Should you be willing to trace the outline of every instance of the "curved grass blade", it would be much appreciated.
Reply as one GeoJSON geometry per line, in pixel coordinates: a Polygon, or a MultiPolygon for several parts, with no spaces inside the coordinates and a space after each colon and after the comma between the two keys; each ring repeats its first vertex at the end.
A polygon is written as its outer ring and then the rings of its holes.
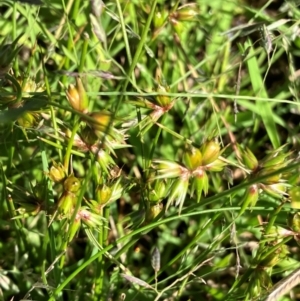
{"type": "Polygon", "coordinates": [[[250,39],[245,44],[245,48],[251,47],[249,54],[249,59],[247,60],[247,64],[254,93],[257,96],[256,105],[258,108],[263,122],[267,132],[270,140],[274,148],[275,149],[280,147],[280,139],[277,131],[276,126],[274,119],[274,114],[271,107],[269,102],[264,102],[259,100],[259,97],[268,98],[268,95],[264,85],[263,79],[261,75],[259,67],[256,56],[254,55],[254,51],[250,39]]]}

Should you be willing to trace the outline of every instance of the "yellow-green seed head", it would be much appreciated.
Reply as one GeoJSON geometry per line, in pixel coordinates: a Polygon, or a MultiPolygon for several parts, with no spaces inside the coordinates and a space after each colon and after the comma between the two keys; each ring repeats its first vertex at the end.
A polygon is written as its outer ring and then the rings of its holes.
{"type": "Polygon", "coordinates": [[[63,185],[64,187],[64,191],[69,192],[75,193],[79,191],[81,184],[80,186],[80,181],[75,176],[71,175],[64,181],[63,185]]]}
{"type": "MultiPolygon", "coordinates": [[[[262,181],[261,183],[268,185],[279,183],[281,178],[281,174],[279,173],[277,173],[263,180],[262,181]]],[[[276,172],[279,169],[275,168],[265,168],[263,169],[257,173],[257,176],[265,176],[272,173],[276,172]]]]}
{"type": "Polygon", "coordinates": [[[282,154],[278,154],[277,152],[274,154],[269,155],[262,160],[261,164],[262,168],[269,168],[273,169],[278,168],[278,169],[285,166],[287,162],[286,163],[286,159],[289,154],[284,153],[282,154]]]}
{"type": "Polygon", "coordinates": [[[76,196],[74,193],[70,192],[64,191],[59,199],[58,204],[58,212],[69,217],[71,216],[71,213],[74,208],[76,204],[76,196]]]}
{"type": "Polygon", "coordinates": [[[259,186],[256,184],[254,184],[246,188],[245,192],[241,201],[241,208],[239,214],[239,216],[243,214],[248,207],[250,207],[250,208],[255,206],[257,201],[258,201],[259,195],[259,186]]]}
{"type": "Polygon", "coordinates": [[[154,219],[162,212],[163,208],[163,204],[161,203],[155,203],[154,205],[150,206],[151,207],[147,210],[146,219],[148,221],[152,221],[154,219]]]}
{"type": "Polygon", "coordinates": [[[201,148],[202,155],[202,159],[203,165],[207,165],[215,161],[220,155],[220,147],[218,143],[212,140],[203,144],[201,148]]]}
{"type": "Polygon", "coordinates": [[[110,199],[112,194],[112,191],[110,187],[104,184],[98,187],[96,191],[96,199],[98,203],[102,205],[107,203],[110,199]]]}
{"type": "Polygon", "coordinates": [[[168,201],[166,206],[166,210],[168,210],[169,206],[175,202],[175,206],[179,206],[179,213],[180,213],[184,203],[188,190],[189,183],[189,179],[186,177],[180,177],[176,179],[175,179],[170,188],[170,192],[168,197],[168,201]]]}
{"type": "Polygon", "coordinates": [[[17,120],[18,124],[22,127],[27,128],[33,128],[37,125],[38,121],[38,114],[33,112],[25,111],[17,120]]]}
{"type": "Polygon", "coordinates": [[[76,86],[72,85],[71,83],[66,91],[66,94],[68,101],[74,110],[84,113],[88,113],[88,98],[87,96],[81,80],[78,76],[76,79],[76,86]]]}
{"type": "Polygon", "coordinates": [[[179,177],[184,173],[188,172],[188,170],[184,167],[177,163],[173,161],[167,160],[154,160],[153,162],[157,164],[155,168],[159,176],[155,177],[158,178],[165,178],[163,179],[179,177]]]}
{"type": "Polygon", "coordinates": [[[36,83],[33,79],[29,78],[26,79],[26,82],[24,86],[23,85],[24,79],[20,77],[20,78],[17,79],[18,82],[22,88],[22,95],[23,97],[27,97],[31,96],[27,93],[30,93],[35,92],[37,88],[37,84],[36,83]]]}
{"type": "Polygon", "coordinates": [[[298,186],[291,188],[289,192],[289,194],[291,201],[291,207],[295,209],[300,209],[300,187],[298,186]]]}
{"type": "Polygon", "coordinates": [[[252,171],[255,171],[258,167],[258,161],[254,154],[252,152],[249,148],[247,148],[244,150],[240,149],[241,154],[241,158],[242,162],[246,167],[252,171]]]}
{"type": "Polygon", "coordinates": [[[52,165],[48,174],[49,178],[54,182],[58,183],[65,179],[66,178],[66,174],[64,166],[60,163],[53,162],[53,165],[52,165]]]}
{"type": "Polygon", "coordinates": [[[158,179],[149,184],[147,188],[148,196],[148,200],[151,202],[158,202],[162,200],[162,199],[166,197],[166,194],[168,190],[166,183],[163,179],[158,179]]]}
{"type": "Polygon", "coordinates": [[[164,107],[169,106],[172,101],[172,99],[167,95],[163,95],[168,92],[169,92],[169,87],[161,84],[159,84],[156,89],[156,92],[162,93],[161,95],[157,95],[155,98],[160,107],[164,107]]]}
{"type": "Polygon", "coordinates": [[[204,195],[207,195],[208,191],[208,187],[209,185],[207,173],[202,169],[199,168],[193,175],[191,190],[191,194],[192,196],[195,192],[196,194],[197,202],[199,202],[201,198],[202,194],[203,191],[204,195]]]}
{"type": "Polygon", "coordinates": [[[154,15],[153,20],[153,24],[155,29],[158,29],[163,26],[167,18],[168,14],[168,12],[164,9],[163,9],[160,11],[157,10],[154,15]]]}
{"type": "Polygon", "coordinates": [[[192,147],[190,147],[184,151],[183,156],[183,162],[186,167],[190,170],[193,170],[202,165],[202,154],[200,150],[196,148],[192,147]]]}
{"type": "Polygon", "coordinates": [[[104,218],[102,218],[97,214],[90,211],[89,211],[87,207],[81,207],[79,211],[78,210],[78,215],[80,216],[82,223],[83,223],[88,227],[93,229],[94,228],[98,228],[101,226],[102,226],[104,218]]]}
{"type": "Polygon", "coordinates": [[[220,159],[216,159],[216,160],[209,164],[205,166],[206,169],[210,171],[217,172],[218,172],[222,171],[227,164],[228,163],[226,163],[220,159]]]}
{"type": "Polygon", "coordinates": [[[294,231],[298,233],[300,233],[300,212],[297,212],[293,214],[289,214],[288,219],[288,226],[294,231]]]}
{"type": "Polygon", "coordinates": [[[189,3],[191,4],[187,4],[181,7],[173,13],[173,17],[177,19],[179,21],[194,21],[196,20],[198,15],[199,15],[199,10],[196,4],[194,3],[189,3]]]}
{"type": "Polygon", "coordinates": [[[262,190],[271,196],[276,198],[280,198],[281,199],[284,195],[288,194],[286,192],[286,185],[283,183],[274,183],[276,184],[266,185],[261,185],[262,190]]]}
{"type": "Polygon", "coordinates": [[[110,169],[115,163],[113,159],[109,153],[108,155],[108,152],[102,149],[101,149],[97,152],[97,156],[96,159],[100,166],[102,170],[103,171],[107,174],[109,174],[110,169]]]}
{"type": "Polygon", "coordinates": [[[97,112],[94,112],[89,114],[89,116],[94,120],[92,121],[87,121],[90,126],[96,131],[104,133],[108,132],[107,131],[107,129],[111,121],[111,113],[107,111],[101,111],[97,112]]]}
{"type": "Polygon", "coordinates": [[[174,30],[177,34],[180,37],[185,30],[185,28],[184,23],[179,21],[175,18],[171,16],[170,15],[169,19],[172,26],[174,30]]]}

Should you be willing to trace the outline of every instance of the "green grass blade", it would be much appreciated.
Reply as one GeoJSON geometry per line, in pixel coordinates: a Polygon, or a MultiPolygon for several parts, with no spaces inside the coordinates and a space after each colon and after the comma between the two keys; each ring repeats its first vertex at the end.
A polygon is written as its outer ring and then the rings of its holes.
{"type": "Polygon", "coordinates": [[[275,149],[280,147],[280,140],[274,119],[274,114],[269,103],[264,101],[260,101],[260,97],[268,98],[268,94],[265,88],[263,80],[257,60],[253,49],[252,44],[249,39],[245,44],[245,49],[250,48],[249,57],[250,57],[247,61],[247,65],[248,69],[254,94],[256,95],[256,104],[270,140],[274,148],[275,149]]]}

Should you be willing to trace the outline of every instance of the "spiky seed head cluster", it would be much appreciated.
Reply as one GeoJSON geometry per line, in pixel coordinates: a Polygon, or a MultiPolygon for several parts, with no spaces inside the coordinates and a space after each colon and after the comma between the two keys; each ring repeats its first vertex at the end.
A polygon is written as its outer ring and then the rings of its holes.
{"type": "Polygon", "coordinates": [[[171,110],[175,102],[168,94],[170,91],[170,87],[168,86],[159,79],[159,81],[154,91],[158,93],[158,95],[152,97],[148,97],[145,99],[139,99],[134,101],[130,101],[130,103],[142,108],[146,108],[152,111],[148,114],[139,122],[134,121],[135,125],[139,127],[140,133],[143,136],[162,116],[171,110]]]}
{"type": "Polygon", "coordinates": [[[33,94],[31,93],[43,92],[45,89],[44,83],[42,82],[37,83],[34,78],[28,77],[30,78],[18,77],[17,80],[22,90],[22,97],[24,98],[28,98],[33,96],[33,94]]]}
{"type": "Polygon", "coordinates": [[[80,118],[81,126],[76,139],[74,139],[74,145],[78,147],[82,152],[90,151],[95,154],[98,162],[104,172],[109,175],[110,167],[116,165],[111,155],[111,154],[115,155],[114,149],[127,147],[125,131],[121,131],[115,128],[113,124],[113,114],[106,110],[90,112],[88,110],[89,100],[81,79],[77,76],[75,85],[70,84],[66,90],[66,98],[73,109],[81,113],[80,118]]]}
{"type": "Polygon", "coordinates": [[[192,21],[197,21],[200,12],[197,3],[189,3],[184,5],[183,5],[175,10],[169,11],[163,7],[156,9],[153,19],[153,24],[155,31],[154,36],[158,35],[161,30],[169,23],[172,27],[175,32],[180,36],[184,32],[186,27],[185,24],[192,21]]]}
{"type": "Polygon", "coordinates": [[[256,157],[250,149],[248,148],[243,149],[240,145],[239,147],[239,151],[241,155],[241,161],[243,165],[247,168],[250,174],[250,178],[254,178],[263,177],[263,178],[259,183],[249,186],[245,191],[244,195],[242,199],[242,208],[240,214],[249,206],[254,206],[259,198],[260,191],[263,191],[269,195],[276,198],[281,198],[287,195],[287,189],[290,185],[286,181],[283,174],[279,172],[280,169],[288,165],[290,161],[288,158],[290,153],[283,153],[283,147],[272,151],[260,161],[256,157]]]}
{"type": "Polygon", "coordinates": [[[185,22],[196,21],[199,14],[199,8],[198,8],[196,3],[189,3],[180,7],[169,15],[169,20],[174,30],[177,34],[179,36],[181,36],[185,30],[185,22]]]}
{"type": "Polygon", "coordinates": [[[199,149],[192,146],[188,146],[183,153],[182,160],[183,164],[168,160],[153,160],[154,165],[153,169],[155,173],[150,177],[152,178],[150,187],[148,187],[148,197],[149,201],[153,201],[160,202],[167,194],[168,196],[167,208],[176,200],[175,206],[179,205],[179,211],[181,211],[184,201],[189,190],[191,197],[195,194],[198,202],[200,201],[202,193],[207,194],[208,192],[208,171],[221,171],[226,164],[222,159],[221,155],[222,151],[218,143],[212,140],[204,143],[199,149]],[[159,182],[156,181],[163,179],[165,179],[159,182]]]}
{"type": "MultiPolygon", "coordinates": [[[[43,83],[37,83],[31,78],[20,77],[14,80],[14,89],[19,90],[21,95],[19,101],[16,96],[11,97],[7,104],[8,108],[16,108],[25,107],[30,100],[33,96],[32,92],[33,93],[40,92],[44,92],[44,87],[43,83]]],[[[36,111],[28,109],[29,110],[24,110],[22,114],[17,118],[17,122],[21,127],[26,128],[35,128],[38,124],[41,118],[41,111],[36,111]]]]}
{"type": "Polygon", "coordinates": [[[64,230],[69,233],[69,241],[72,239],[82,224],[89,228],[99,230],[102,224],[107,222],[105,218],[101,217],[103,213],[102,211],[103,207],[120,198],[126,189],[126,185],[122,183],[120,177],[113,181],[105,184],[99,184],[95,191],[95,196],[96,200],[86,200],[86,205],[80,206],[74,220],[74,224],[70,224],[71,219],[78,202],[78,197],[81,187],[81,183],[79,179],[72,174],[67,177],[62,164],[54,163],[48,175],[50,179],[57,183],[62,184],[63,190],[58,200],[57,207],[57,212],[59,213],[58,220],[65,219],[64,230]]]}
{"type": "Polygon", "coordinates": [[[48,175],[51,180],[56,183],[59,183],[66,179],[67,175],[67,173],[64,166],[60,163],[56,163],[54,160],[51,167],[50,166],[50,170],[48,174],[48,175]]]}
{"type": "Polygon", "coordinates": [[[92,129],[98,138],[102,138],[104,134],[108,135],[108,128],[111,124],[111,120],[112,114],[106,110],[95,112],[89,112],[88,110],[89,100],[81,79],[78,76],[76,79],[76,85],[70,84],[66,90],[66,96],[69,103],[73,109],[86,115],[86,119],[83,115],[82,120],[92,129]]]}
{"type": "Polygon", "coordinates": [[[123,194],[128,187],[128,185],[122,181],[121,177],[117,178],[117,179],[107,183],[103,184],[99,184],[95,192],[95,200],[91,200],[87,201],[88,205],[92,212],[102,215],[102,209],[106,206],[119,199],[120,199],[123,194]]]}

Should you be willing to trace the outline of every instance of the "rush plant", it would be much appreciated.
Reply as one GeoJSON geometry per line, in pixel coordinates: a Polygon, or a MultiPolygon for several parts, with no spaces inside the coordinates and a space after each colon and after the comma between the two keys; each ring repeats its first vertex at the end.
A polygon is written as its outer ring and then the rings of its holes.
{"type": "Polygon", "coordinates": [[[297,59],[299,55],[299,7],[290,0],[276,6],[271,0],[262,7],[252,1],[135,1],[67,0],[17,1],[5,0],[0,3],[1,18],[0,53],[0,169],[1,173],[0,222],[0,299],[7,300],[207,300],[280,300],[296,300],[299,295],[299,218],[300,198],[299,161],[299,89],[297,59]]]}

